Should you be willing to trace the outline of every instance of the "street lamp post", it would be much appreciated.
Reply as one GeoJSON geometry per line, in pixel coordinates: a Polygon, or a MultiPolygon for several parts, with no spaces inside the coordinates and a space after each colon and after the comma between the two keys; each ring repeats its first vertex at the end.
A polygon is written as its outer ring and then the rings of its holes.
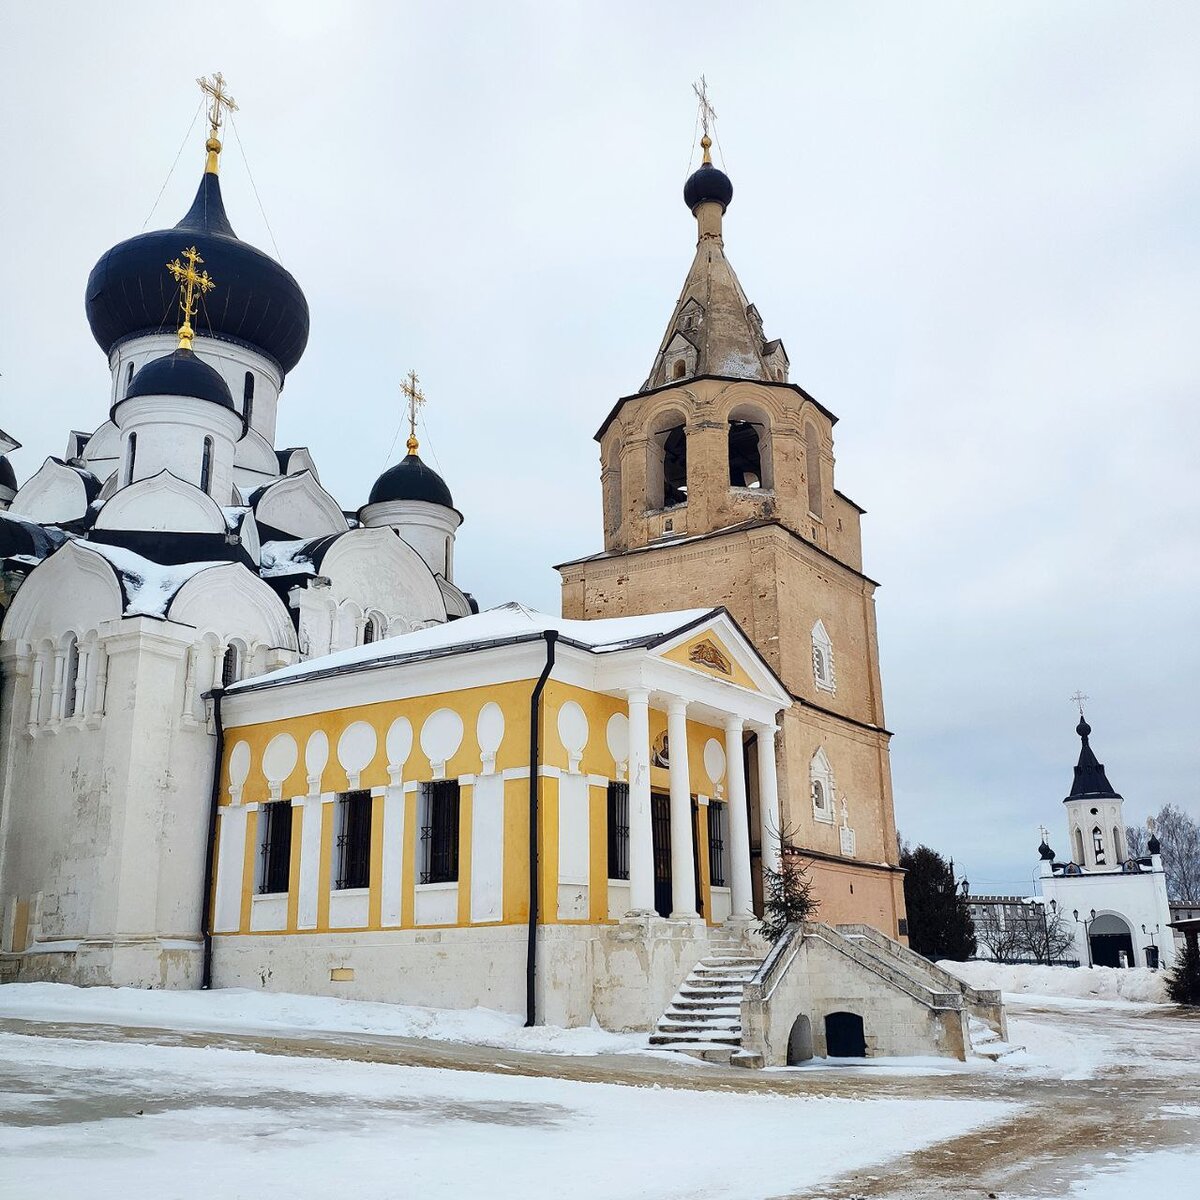
{"type": "Polygon", "coordinates": [[[1153,969],[1158,969],[1158,952],[1156,942],[1156,937],[1160,929],[1160,924],[1156,924],[1153,930],[1149,930],[1145,924],[1141,926],[1143,934],[1149,936],[1152,944],[1154,963],[1153,969]]]}
{"type": "Polygon", "coordinates": [[[1090,943],[1090,927],[1096,918],[1096,912],[1094,908],[1090,911],[1090,916],[1086,917],[1081,920],[1078,909],[1074,910],[1073,914],[1076,921],[1082,923],[1085,929],[1085,942],[1087,950],[1088,967],[1090,970],[1093,966],[1092,955],[1090,943]]]}
{"type": "MultiPolygon", "coordinates": [[[[1052,965],[1052,956],[1048,928],[1048,920],[1046,912],[1046,904],[1040,905],[1043,924],[1044,939],[1047,965],[1052,965]]],[[[1050,899],[1049,904],[1052,913],[1056,915],[1057,903],[1056,899],[1050,899]]]]}

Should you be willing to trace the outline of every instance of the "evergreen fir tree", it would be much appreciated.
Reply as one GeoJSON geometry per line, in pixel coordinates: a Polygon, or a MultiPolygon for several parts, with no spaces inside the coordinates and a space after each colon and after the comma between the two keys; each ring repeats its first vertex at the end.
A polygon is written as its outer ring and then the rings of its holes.
{"type": "Polygon", "coordinates": [[[784,853],[777,872],[764,867],[763,875],[764,893],[764,913],[761,925],[762,935],[773,944],[783,936],[789,925],[807,920],[816,912],[820,902],[812,894],[810,877],[797,855],[784,853]]]}
{"type": "Polygon", "coordinates": [[[1200,1006],[1200,950],[1196,939],[1189,937],[1185,943],[1184,949],[1166,978],[1166,988],[1169,998],[1179,1005],[1200,1006]]]}
{"type": "Polygon", "coordinates": [[[904,885],[910,947],[916,952],[934,960],[945,958],[962,961],[973,956],[977,948],[974,928],[966,898],[960,895],[951,865],[934,850],[920,844],[915,850],[904,849],[899,865],[907,872],[904,885]]]}

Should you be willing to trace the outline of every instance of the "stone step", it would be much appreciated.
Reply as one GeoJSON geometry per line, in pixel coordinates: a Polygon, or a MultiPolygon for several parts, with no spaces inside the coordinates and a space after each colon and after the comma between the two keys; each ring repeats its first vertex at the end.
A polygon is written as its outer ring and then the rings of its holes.
{"type": "Polygon", "coordinates": [[[740,1004],[734,1003],[721,1003],[708,1000],[701,1000],[688,997],[676,997],[671,1003],[667,1010],[669,1014],[674,1011],[684,1012],[726,1014],[737,1014],[741,1012],[740,1004]]]}
{"type": "Polygon", "coordinates": [[[741,1033],[707,1033],[703,1031],[682,1030],[674,1032],[652,1033],[649,1040],[651,1046],[673,1047],[680,1045],[720,1045],[736,1048],[741,1048],[741,1033]]]}
{"type": "Polygon", "coordinates": [[[656,1032],[677,1032],[681,1030],[722,1030],[734,1032],[741,1032],[741,1019],[733,1018],[719,1018],[698,1020],[687,1016],[680,1018],[663,1017],[659,1020],[656,1027],[656,1032]]]}

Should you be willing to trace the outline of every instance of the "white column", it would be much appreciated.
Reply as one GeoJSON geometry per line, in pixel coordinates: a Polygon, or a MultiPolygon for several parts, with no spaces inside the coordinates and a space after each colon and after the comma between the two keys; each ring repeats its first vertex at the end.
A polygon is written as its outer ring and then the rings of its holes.
{"type": "Polygon", "coordinates": [[[764,870],[779,872],[782,834],[779,809],[777,770],[775,744],[776,726],[772,724],[754,726],[757,737],[757,765],[761,830],[762,863],[764,870]]]}
{"type": "Polygon", "coordinates": [[[696,906],[691,803],[686,717],[687,703],[683,699],[672,697],[668,706],[669,783],[672,869],[672,919],[699,919],[696,906]]]}
{"type": "Polygon", "coordinates": [[[651,811],[649,717],[649,692],[643,688],[628,692],[629,753],[629,842],[630,914],[652,914],[655,910],[653,843],[651,811]]]}
{"type": "Polygon", "coordinates": [[[739,717],[729,717],[725,726],[726,759],[731,875],[731,919],[753,919],[752,885],[751,881],[749,827],[744,771],[743,720],[739,717]]]}

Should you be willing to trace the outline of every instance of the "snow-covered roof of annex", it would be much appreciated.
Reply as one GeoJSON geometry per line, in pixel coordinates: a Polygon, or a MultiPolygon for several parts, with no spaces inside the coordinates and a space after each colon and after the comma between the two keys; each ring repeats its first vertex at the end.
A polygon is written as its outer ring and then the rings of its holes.
{"type": "Polygon", "coordinates": [[[715,621],[727,622],[733,635],[741,641],[758,666],[764,685],[762,690],[782,707],[791,703],[785,688],[724,608],[701,608],[654,614],[586,620],[575,620],[543,614],[514,601],[477,614],[295,664],[231,685],[226,692],[232,696],[244,695],[294,682],[344,676],[362,671],[401,665],[504,646],[541,641],[548,630],[557,632],[558,643],[598,656],[638,649],[652,649],[680,638],[715,621]]]}

